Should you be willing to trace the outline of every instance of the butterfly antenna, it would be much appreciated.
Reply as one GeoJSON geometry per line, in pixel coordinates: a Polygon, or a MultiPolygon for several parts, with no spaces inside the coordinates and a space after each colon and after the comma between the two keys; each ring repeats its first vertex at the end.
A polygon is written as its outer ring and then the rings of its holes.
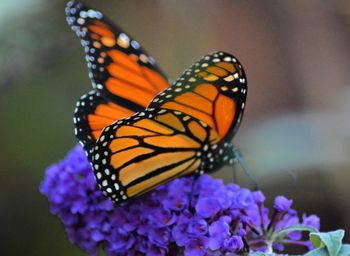
{"type": "Polygon", "coordinates": [[[235,157],[235,159],[239,164],[241,168],[244,172],[249,178],[254,185],[254,190],[258,190],[258,184],[255,177],[254,176],[251,172],[246,166],[242,158],[241,159],[241,154],[239,150],[237,148],[233,148],[233,152],[235,157]]]}

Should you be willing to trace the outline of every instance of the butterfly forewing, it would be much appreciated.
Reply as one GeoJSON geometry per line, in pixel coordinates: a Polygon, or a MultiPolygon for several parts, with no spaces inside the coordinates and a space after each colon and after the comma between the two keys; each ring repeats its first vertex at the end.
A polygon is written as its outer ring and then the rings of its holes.
{"type": "Polygon", "coordinates": [[[156,64],[153,58],[140,46],[138,42],[106,18],[99,12],[81,3],[72,1],[68,3],[66,8],[67,20],[69,24],[79,37],[85,50],[89,70],[89,74],[96,92],[93,96],[95,102],[87,102],[84,96],[78,103],[75,119],[77,137],[87,150],[95,142],[101,131],[106,125],[107,120],[102,110],[106,110],[109,118],[112,120],[109,124],[116,120],[129,116],[135,112],[144,110],[157,93],[169,86],[169,84],[166,77],[156,64]],[[115,107],[110,112],[111,104],[121,107],[119,112],[115,107]],[[99,104],[105,104],[101,108],[99,104]],[[109,115],[115,112],[115,116],[109,115]],[[87,103],[88,107],[83,106],[87,103]]]}

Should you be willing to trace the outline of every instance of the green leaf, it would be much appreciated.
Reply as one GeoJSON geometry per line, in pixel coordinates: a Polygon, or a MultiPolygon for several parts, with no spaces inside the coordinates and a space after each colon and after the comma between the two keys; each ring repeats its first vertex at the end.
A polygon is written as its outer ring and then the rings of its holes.
{"type": "Polygon", "coordinates": [[[268,255],[262,252],[253,252],[248,255],[250,256],[268,256],[268,255]]]}
{"type": "Polygon", "coordinates": [[[310,233],[310,239],[315,248],[321,248],[326,247],[327,250],[329,254],[329,256],[337,256],[342,246],[342,240],[344,236],[344,230],[338,230],[334,231],[325,233],[321,232],[316,232],[310,233]]]}
{"type": "MultiPolygon", "coordinates": [[[[303,255],[306,256],[328,256],[330,255],[325,247],[321,248],[315,249],[303,255]]],[[[349,256],[350,254],[350,244],[344,244],[346,245],[342,245],[340,250],[337,256],[349,256]]]]}
{"type": "Polygon", "coordinates": [[[283,235],[288,232],[299,231],[305,231],[317,233],[319,231],[313,227],[309,226],[301,225],[294,225],[292,226],[288,226],[290,227],[283,228],[274,233],[271,239],[273,241],[274,241],[279,237],[283,235]]]}
{"type": "Polygon", "coordinates": [[[309,253],[304,254],[304,256],[329,256],[329,255],[328,251],[324,248],[318,248],[316,249],[315,249],[311,251],[307,252],[309,253]]]}
{"type": "Polygon", "coordinates": [[[349,256],[350,254],[350,244],[344,244],[341,248],[341,249],[338,256],[349,256]]]}

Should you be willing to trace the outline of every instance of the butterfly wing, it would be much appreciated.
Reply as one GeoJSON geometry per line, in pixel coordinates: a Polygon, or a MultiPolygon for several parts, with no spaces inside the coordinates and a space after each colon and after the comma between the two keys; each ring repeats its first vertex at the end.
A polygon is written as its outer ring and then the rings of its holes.
{"type": "Polygon", "coordinates": [[[96,92],[92,97],[95,102],[90,101],[86,102],[90,95],[87,98],[83,96],[78,103],[75,115],[77,136],[87,150],[96,140],[107,121],[102,113],[101,109],[108,110],[108,115],[114,112],[115,116],[108,116],[114,121],[122,117],[126,117],[135,112],[144,110],[149,104],[156,94],[169,86],[168,82],[165,75],[155,63],[154,59],[148,55],[138,42],[128,35],[122,30],[107,19],[98,11],[92,9],[87,6],[77,2],[72,1],[67,4],[66,12],[68,23],[81,40],[81,42],[85,49],[87,63],[88,61],[89,74],[96,92]],[[110,109],[111,104],[120,107],[121,111],[116,108],[110,109]],[[104,105],[99,107],[99,103],[104,105]],[[91,124],[89,120],[94,120],[91,124]]]}
{"type": "Polygon", "coordinates": [[[152,110],[147,110],[144,112],[140,112],[130,117],[118,121],[104,129],[93,150],[91,157],[93,160],[93,168],[98,183],[101,189],[114,201],[119,203],[142,194],[163,183],[175,178],[200,171],[200,167],[203,163],[201,157],[204,152],[203,145],[209,144],[209,140],[217,140],[218,135],[212,132],[209,126],[200,121],[178,111],[162,109],[158,111],[152,110]]]}
{"type": "Polygon", "coordinates": [[[73,120],[76,127],[75,130],[75,134],[86,150],[88,152],[95,143],[101,132],[103,128],[111,124],[116,120],[122,119],[127,116],[131,116],[134,112],[127,108],[121,106],[112,102],[101,96],[99,92],[93,90],[88,93],[82,96],[78,102],[75,111],[73,120]]]}
{"type": "Polygon", "coordinates": [[[200,120],[207,124],[218,133],[221,139],[225,141],[230,141],[233,137],[237,130],[241,121],[244,111],[247,92],[247,82],[244,70],[238,60],[233,56],[227,53],[221,52],[216,52],[205,56],[198,62],[194,63],[192,67],[185,71],[183,75],[176,81],[174,85],[161,93],[154,99],[149,107],[156,109],[162,108],[180,111],[200,120]]]}

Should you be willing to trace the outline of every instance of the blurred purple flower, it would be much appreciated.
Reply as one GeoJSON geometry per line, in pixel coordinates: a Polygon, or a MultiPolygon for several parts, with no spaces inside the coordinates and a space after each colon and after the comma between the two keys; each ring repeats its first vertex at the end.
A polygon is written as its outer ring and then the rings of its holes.
{"type": "Polygon", "coordinates": [[[202,256],[207,255],[206,251],[207,247],[207,242],[208,238],[204,236],[202,237],[200,237],[189,240],[188,244],[185,246],[184,255],[187,256],[202,256]]]}
{"type": "Polygon", "coordinates": [[[254,191],[253,194],[253,198],[256,203],[263,203],[265,201],[265,197],[261,191],[254,191]]]}
{"type": "Polygon", "coordinates": [[[204,218],[212,218],[221,210],[219,200],[213,197],[199,197],[199,198],[195,207],[196,211],[196,213],[200,216],[204,218]]]}
{"type": "Polygon", "coordinates": [[[318,216],[314,215],[306,216],[308,215],[304,214],[302,216],[302,224],[308,226],[315,227],[313,228],[319,229],[320,227],[320,220],[318,216]]]}
{"type": "Polygon", "coordinates": [[[208,243],[209,241],[209,248],[214,251],[220,249],[223,245],[224,241],[230,237],[230,225],[231,219],[229,222],[227,218],[221,217],[219,220],[215,221],[210,225],[209,229],[209,233],[210,237],[208,243]]]}
{"type": "Polygon", "coordinates": [[[293,202],[292,200],[288,200],[286,197],[282,196],[277,196],[275,199],[274,205],[274,209],[279,212],[287,212],[290,208],[293,202]]]}
{"type": "MultiPolygon", "coordinates": [[[[265,250],[266,246],[265,239],[269,238],[265,235],[281,228],[296,224],[309,225],[319,229],[319,218],[314,215],[309,216],[303,215],[301,222],[295,211],[291,209],[292,201],[282,196],[275,197],[274,212],[270,220],[267,209],[264,205],[265,197],[261,191],[252,192],[247,189],[242,189],[235,184],[224,185],[221,180],[214,179],[207,175],[200,176],[196,182],[192,194],[192,203],[189,207],[189,197],[193,177],[177,179],[158,188],[136,199],[131,203],[117,207],[107,198],[101,192],[98,188],[90,165],[81,146],[76,146],[63,161],[48,168],[40,190],[48,199],[52,213],[60,218],[66,230],[70,242],[78,245],[91,255],[97,255],[102,248],[109,256],[123,255],[236,255],[243,251],[265,250]]],[[[308,247],[309,243],[302,242],[299,232],[289,232],[284,238],[308,247]]],[[[284,248],[280,241],[276,241],[273,246],[280,250],[284,248]]]]}
{"type": "Polygon", "coordinates": [[[244,245],[243,241],[241,236],[232,236],[224,241],[224,248],[228,251],[241,251],[243,249],[244,245]]]}

